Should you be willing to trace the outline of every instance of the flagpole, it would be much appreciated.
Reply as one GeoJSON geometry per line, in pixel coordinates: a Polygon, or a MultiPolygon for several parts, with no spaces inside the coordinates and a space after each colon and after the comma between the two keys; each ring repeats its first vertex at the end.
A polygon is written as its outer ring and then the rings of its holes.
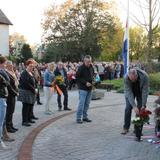
{"type": "Polygon", "coordinates": [[[129,60],[129,43],[130,39],[129,34],[129,21],[130,17],[129,19],[130,13],[130,5],[129,0],[128,0],[128,4],[127,17],[128,25],[127,29],[128,35],[128,48],[127,61],[127,73],[129,69],[129,63],[130,65],[129,60]]]}

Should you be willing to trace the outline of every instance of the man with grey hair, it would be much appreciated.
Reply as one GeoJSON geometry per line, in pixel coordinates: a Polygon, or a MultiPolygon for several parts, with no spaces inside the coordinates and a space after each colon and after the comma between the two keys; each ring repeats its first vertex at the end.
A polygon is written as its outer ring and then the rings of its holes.
{"type": "Polygon", "coordinates": [[[126,104],[124,120],[124,124],[122,134],[124,135],[128,133],[129,131],[131,120],[132,109],[134,109],[135,112],[138,116],[139,114],[140,109],[147,107],[146,106],[149,89],[149,80],[148,76],[146,72],[138,68],[132,68],[134,69],[130,69],[126,76],[124,78],[124,87],[126,104]],[[137,104],[135,101],[136,98],[137,104]]]}
{"type": "MultiPolygon", "coordinates": [[[[54,73],[57,79],[58,75],[59,76],[63,79],[62,81],[64,82],[58,82],[58,81],[56,82],[58,86],[61,90],[64,96],[63,107],[64,105],[64,110],[67,111],[71,111],[70,107],[69,109],[68,106],[68,81],[67,72],[62,61],[59,61],[57,64],[57,66],[54,72],[54,73]]],[[[62,110],[62,106],[61,97],[62,97],[57,91],[57,98],[58,106],[58,110],[60,111],[62,110]]]]}

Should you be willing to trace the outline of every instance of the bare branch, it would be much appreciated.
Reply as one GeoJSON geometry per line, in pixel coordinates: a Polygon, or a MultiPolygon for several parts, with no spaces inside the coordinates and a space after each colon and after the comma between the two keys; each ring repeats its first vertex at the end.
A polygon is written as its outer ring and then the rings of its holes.
{"type": "Polygon", "coordinates": [[[152,13],[151,13],[153,18],[152,19],[153,19],[153,21],[155,20],[159,12],[160,12],[160,0],[159,3],[158,3],[158,0],[155,1],[155,3],[153,4],[152,13]],[[158,3],[158,4],[157,3],[158,3]],[[158,9],[157,8],[158,8],[158,9]]]}
{"type": "Polygon", "coordinates": [[[144,9],[148,10],[149,8],[149,6],[146,6],[148,5],[141,2],[139,1],[141,0],[133,0],[136,5],[139,6],[141,3],[141,7],[144,9]]]}
{"type": "Polygon", "coordinates": [[[142,14],[142,15],[144,19],[145,24],[147,25],[146,16],[145,18],[144,12],[142,8],[142,6],[140,2],[140,0],[139,1],[140,6],[142,14]]]}

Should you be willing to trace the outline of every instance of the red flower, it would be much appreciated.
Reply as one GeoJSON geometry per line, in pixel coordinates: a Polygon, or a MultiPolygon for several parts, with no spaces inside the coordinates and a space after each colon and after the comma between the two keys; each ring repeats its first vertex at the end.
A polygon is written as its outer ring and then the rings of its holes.
{"type": "Polygon", "coordinates": [[[149,114],[150,115],[153,113],[150,111],[145,109],[141,109],[143,110],[140,110],[140,117],[143,118],[149,118],[149,114]]]}

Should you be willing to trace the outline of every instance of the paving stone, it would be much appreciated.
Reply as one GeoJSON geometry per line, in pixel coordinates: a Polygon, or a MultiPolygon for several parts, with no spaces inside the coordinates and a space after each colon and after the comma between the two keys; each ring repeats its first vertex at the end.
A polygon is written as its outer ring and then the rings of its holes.
{"type": "MultiPolygon", "coordinates": [[[[101,100],[92,102],[91,107],[90,114],[89,112],[90,118],[94,121],[91,123],[85,123],[80,125],[75,123],[75,115],[68,116],[63,118],[45,128],[37,137],[34,143],[33,148],[33,160],[42,160],[46,159],[49,160],[51,156],[56,160],[60,159],[63,160],[112,160],[110,159],[119,160],[159,160],[160,152],[155,149],[155,146],[150,144],[145,141],[140,143],[136,142],[132,139],[125,136],[119,135],[123,124],[124,106],[125,108],[123,95],[119,94],[111,93],[106,93],[105,97],[101,100]],[[41,155],[37,154],[41,152],[41,155]],[[98,108],[93,108],[96,106],[98,108]]],[[[155,97],[150,97],[149,100],[148,106],[152,106],[155,97]]]]}

